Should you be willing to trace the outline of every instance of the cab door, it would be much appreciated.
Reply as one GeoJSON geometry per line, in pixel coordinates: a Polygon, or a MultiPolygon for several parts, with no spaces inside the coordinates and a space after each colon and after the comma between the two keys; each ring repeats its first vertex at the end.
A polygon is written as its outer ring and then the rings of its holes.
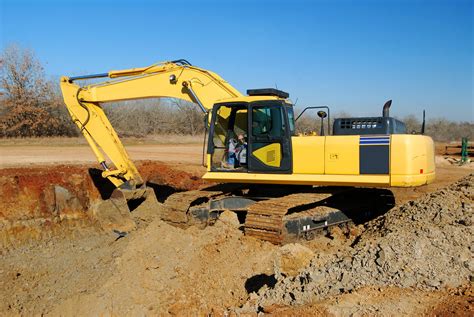
{"type": "Polygon", "coordinates": [[[268,102],[261,102],[251,103],[249,106],[248,127],[249,125],[248,142],[248,172],[283,173],[292,173],[291,139],[286,109],[281,103],[270,101],[268,102]]]}
{"type": "Polygon", "coordinates": [[[212,112],[211,122],[209,126],[207,153],[211,157],[208,157],[209,170],[215,172],[247,172],[247,167],[246,160],[234,162],[237,158],[232,159],[233,163],[231,165],[229,156],[233,153],[230,149],[230,144],[237,142],[238,135],[247,136],[248,126],[248,121],[247,117],[248,109],[247,103],[223,103],[214,105],[212,112]]]}

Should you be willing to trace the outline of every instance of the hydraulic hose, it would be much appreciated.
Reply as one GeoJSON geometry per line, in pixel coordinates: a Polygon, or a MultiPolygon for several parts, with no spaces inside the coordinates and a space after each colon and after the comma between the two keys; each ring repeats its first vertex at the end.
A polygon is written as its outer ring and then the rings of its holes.
{"type": "Polygon", "coordinates": [[[89,122],[90,118],[90,112],[88,108],[80,101],[79,96],[80,91],[81,93],[82,88],[79,88],[76,95],[76,98],[80,106],[86,110],[87,114],[86,120],[83,123],[78,120],[81,124],[82,125],[81,130],[81,131],[85,129],[86,124],[89,122]]]}

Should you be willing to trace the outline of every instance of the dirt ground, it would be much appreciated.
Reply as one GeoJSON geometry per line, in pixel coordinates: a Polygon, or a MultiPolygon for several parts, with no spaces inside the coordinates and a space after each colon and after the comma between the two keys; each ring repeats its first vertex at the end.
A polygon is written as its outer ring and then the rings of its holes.
{"type": "MultiPolygon", "coordinates": [[[[374,220],[373,224],[353,228],[350,235],[343,234],[336,229],[311,241],[302,241],[294,246],[309,253],[311,262],[300,267],[296,276],[281,275],[283,247],[244,236],[235,214],[225,211],[214,226],[182,228],[170,225],[157,217],[158,212],[141,205],[130,214],[137,227],[124,236],[105,229],[90,214],[102,194],[95,191],[89,168],[95,160],[87,147],[28,146],[1,146],[0,178],[1,192],[0,226],[2,234],[0,253],[0,315],[215,315],[248,315],[353,316],[380,315],[473,316],[473,246],[465,247],[473,239],[472,222],[472,177],[466,179],[474,170],[473,165],[460,167],[441,156],[437,156],[437,178],[436,183],[414,189],[392,189],[397,203],[384,220],[374,220]],[[445,265],[462,265],[463,274],[455,285],[424,286],[426,275],[405,287],[402,282],[371,282],[348,289],[346,280],[334,279],[334,285],[342,283],[342,289],[325,290],[313,282],[298,284],[318,270],[328,266],[327,278],[332,281],[332,261],[336,261],[335,269],[343,270],[342,261],[348,256],[380,259],[380,251],[360,255],[367,240],[383,247],[395,230],[388,225],[395,220],[402,221],[405,214],[410,216],[410,226],[400,229],[409,241],[412,230],[421,231],[419,238],[424,240],[422,224],[426,227],[439,218],[447,223],[429,229],[432,234],[457,228],[465,233],[464,242],[451,238],[435,246],[440,254],[451,254],[445,248],[462,251],[458,256],[464,260],[445,265]],[[69,207],[57,206],[48,209],[49,196],[58,194],[58,186],[69,193],[66,202],[69,207]],[[418,204],[427,220],[423,222],[406,211],[416,214],[418,204]],[[460,224],[449,222],[451,215],[463,215],[460,224]],[[384,235],[370,233],[377,225],[388,232],[384,235]],[[446,206],[432,207],[431,201],[446,201],[446,206]],[[464,177],[464,183],[452,185],[464,177]]],[[[199,178],[204,171],[201,166],[201,145],[139,145],[127,147],[133,159],[140,161],[137,165],[144,177],[166,196],[176,191],[190,190],[206,186],[199,178]]],[[[370,277],[382,281],[388,277],[373,263],[380,276],[370,277]]],[[[404,250],[409,243],[402,239],[396,251],[404,250]]],[[[425,264],[429,268],[435,266],[428,257],[425,264]]]]}
{"type": "MultiPolygon", "coordinates": [[[[95,163],[96,159],[91,150],[87,145],[70,146],[70,145],[58,147],[56,146],[45,146],[28,145],[24,146],[6,146],[0,147],[1,156],[0,157],[0,168],[13,167],[20,165],[43,164],[49,164],[53,165],[58,163],[69,164],[95,163]]],[[[202,161],[202,144],[163,145],[131,145],[127,146],[127,150],[132,160],[136,161],[141,160],[153,160],[185,164],[199,165],[202,161]]]]}

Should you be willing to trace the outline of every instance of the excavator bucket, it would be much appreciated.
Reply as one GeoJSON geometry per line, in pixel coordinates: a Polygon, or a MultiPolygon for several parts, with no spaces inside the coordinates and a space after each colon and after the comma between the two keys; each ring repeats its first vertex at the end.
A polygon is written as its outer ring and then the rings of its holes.
{"type": "Polygon", "coordinates": [[[109,198],[101,201],[93,207],[94,215],[103,229],[121,232],[128,232],[134,230],[137,226],[140,219],[152,219],[162,209],[161,204],[157,200],[154,192],[152,188],[145,187],[137,190],[125,190],[115,189],[109,198]]]}

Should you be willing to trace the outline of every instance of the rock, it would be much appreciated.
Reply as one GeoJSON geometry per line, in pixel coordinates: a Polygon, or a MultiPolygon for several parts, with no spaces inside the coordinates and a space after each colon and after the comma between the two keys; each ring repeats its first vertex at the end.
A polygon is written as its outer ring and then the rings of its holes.
{"type": "Polygon", "coordinates": [[[344,256],[344,258],[342,260],[342,266],[347,269],[349,269],[351,266],[353,261],[352,257],[348,256],[344,256]]]}
{"type": "Polygon", "coordinates": [[[380,251],[378,251],[376,260],[374,261],[376,262],[378,266],[382,266],[385,261],[385,252],[382,248],[380,251]]]}
{"type": "Polygon", "coordinates": [[[146,199],[139,204],[131,213],[132,218],[138,222],[143,222],[148,223],[155,219],[158,215],[161,217],[164,209],[164,205],[158,201],[154,192],[152,188],[147,188],[145,195],[146,199]]]}
{"type": "Polygon", "coordinates": [[[181,301],[177,301],[177,302],[173,304],[168,307],[168,313],[172,316],[178,316],[183,313],[181,312],[188,311],[189,311],[189,303],[188,303],[181,301]]]}
{"type": "Polygon", "coordinates": [[[238,219],[237,214],[231,211],[227,210],[226,210],[220,214],[219,219],[219,220],[228,225],[236,228],[240,227],[240,223],[238,219]]]}
{"type": "Polygon", "coordinates": [[[288,244],[281,247],[277,254],[276,265],[280,273],[281,273],[287,276],[296,276],[299,272],[310,264],[311,260],[314,256],[314,252],[308,248],[299,244],[296,243],[292,244],[288,244]]]}
{"type": "MultiPolygon", "coordinates": [[[[74,214],[81,213],[88,208],[86,206],[81,204],[81,202],[77,196],[73,193],[67,189],[58,185],[54,185],[54,203],[49,203],[49,207],[54,209],[55,214],[61,218],[63,218],[68,214],[72,215],[74,214]]],[[[50,200],[47,194],[51,191],[45,190],[45,199],[46,201],[50,200]]]]}
{"type": "Polygon", "coordinates": [[[116,230],[122,232],[129,232],[136,229],[136,224],[131,216],[125,199],[121,200],[115,199],[107,199],[109,200],[102,201],[93,206],[92,210],[95,218],[99,223],[102,229],[107,230],[116,230]]]}
{"type": "Polygon", "coordinates": [[[343,274],[341,279],[341,283],[346,289],[346,285],[349,285],[349,283],[351,279],[350,274],[344,273],[343,274]]]}

